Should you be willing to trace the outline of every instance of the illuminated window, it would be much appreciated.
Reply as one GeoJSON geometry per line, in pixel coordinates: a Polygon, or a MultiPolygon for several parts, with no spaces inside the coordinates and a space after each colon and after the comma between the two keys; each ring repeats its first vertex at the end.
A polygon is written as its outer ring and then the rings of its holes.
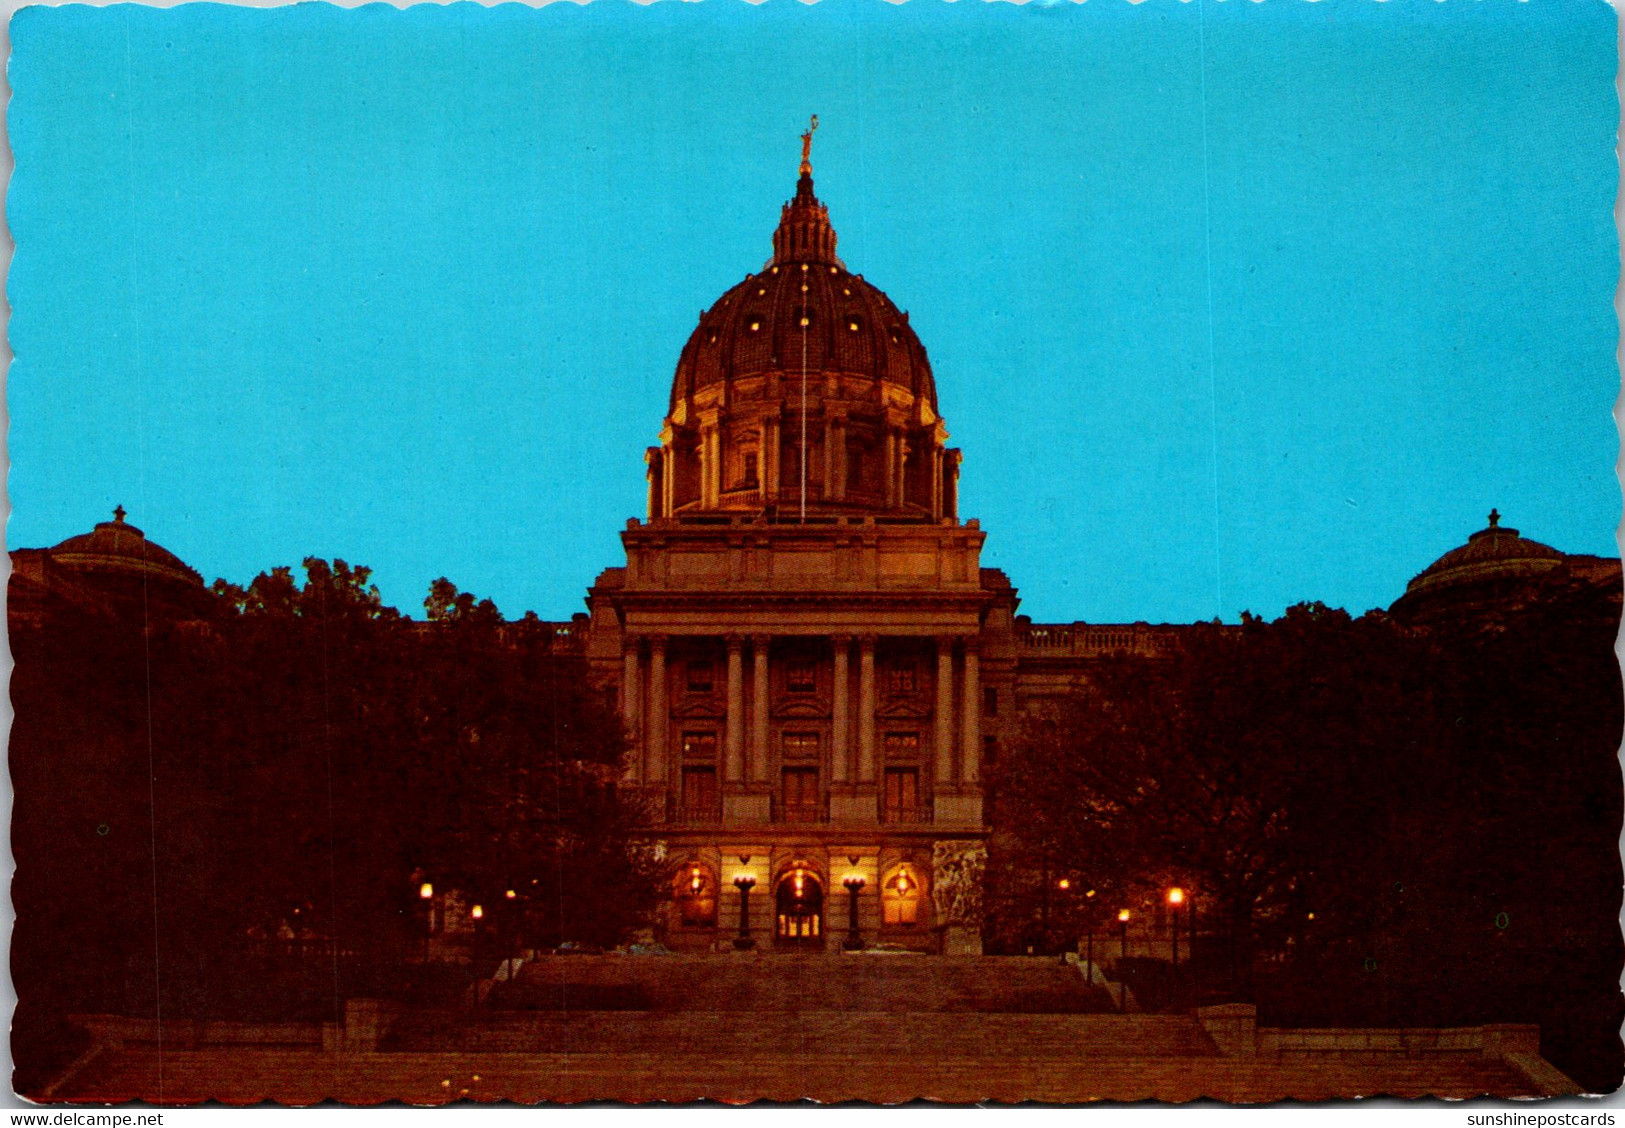
{"type": "Polygon", "coordinates": [[[781,752],[786,761],[817,761],[819,746],[819,738],[817,733],[784,733],[781,738],[781,752]]]}
{"type": "Polygon", "coordinates": [[[714,927],[717,922],[717,885],[709,867],[697,861],[680,868],[674,878],[674,892],[681,924],[688,927],[714,927]]]}
{"type": "Polygon", "coordinates": [[[922,887],[918,877],[911,866],[903,865],[898,868],[885,883],[882,890],[883,922],[887,925],[910,927],[920,923],[920,906],[922,887]]]}
{"type": "Polygon", "coordinates": [[[714,762],[717,754],[717,735],[711,732],[684,733],[682,740],[682,751],[684,759],[688,761],[703,761],[714,762]]]}

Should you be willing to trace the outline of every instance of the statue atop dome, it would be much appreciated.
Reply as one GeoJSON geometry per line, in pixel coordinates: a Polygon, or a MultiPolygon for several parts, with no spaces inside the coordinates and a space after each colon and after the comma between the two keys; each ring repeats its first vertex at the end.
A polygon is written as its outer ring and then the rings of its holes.
{"type": "Polygon", "coordinates": [[[801,135],[802,145],[802,154],[799,172],[801,176],[810,176],[812,172],[810,160],[810,153],[813,136],[818,127],[818,115],[812,114],[809,129],[801,135]]]}

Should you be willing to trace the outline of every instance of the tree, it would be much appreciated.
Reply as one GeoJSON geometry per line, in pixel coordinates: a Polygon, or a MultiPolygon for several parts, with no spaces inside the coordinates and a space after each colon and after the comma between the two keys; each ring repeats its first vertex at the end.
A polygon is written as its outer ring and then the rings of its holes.
{"type": "Polygon", "coordinates": [[[1244,970],[1258,942],[1275,951],[1302,941],[1308,913],[1319,905],[1322,934],[1328,906],[1348,904],[1347,887],[1364,873],[1338,856],[1370,858],[1371,823],[1392,785],[1383,776],[1401,759],[1415,760],[1426,695],[1415,648],[1379,616],[1353,621],[1344,613],[1311,603],[1292,608],[1274,624],[1246,616],[1240,628],[1197,625],[1176,655],[1159,659],[1109,658],[1094,671],[1088,688],[1031,715],[994,775],[996,839],[1006,842],[1001,868],[1068,867],[1123,897],[1147,899],[1173,883],[1191,890],[1210,921],[1219,921],[1244,970]]]}

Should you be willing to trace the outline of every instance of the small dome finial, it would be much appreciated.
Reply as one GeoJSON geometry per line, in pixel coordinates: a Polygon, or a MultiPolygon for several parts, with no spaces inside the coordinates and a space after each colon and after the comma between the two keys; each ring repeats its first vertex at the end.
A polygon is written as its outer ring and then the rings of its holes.
{"type": "Polygon", "coordinates": [[[1498,527],[1500,522],[1501,516],[1496,508],[1492,508],[1488,516],[1489,527],[1494,528],[1498,527]]]}
{"type": "Polygon", "coordinates": [[[810,153],[813,135],[818,127],[818,115],[812,114],[809,129],[801,135],[802,145],[802,154],[799,172],[803,176],[810,176],[812,171],[810,160],[810,153]]]}
{"type": "Polygon", "coordinates": [[[128,513],[120,503],[113,512],[116,523],[123,524],[128,513]]]}

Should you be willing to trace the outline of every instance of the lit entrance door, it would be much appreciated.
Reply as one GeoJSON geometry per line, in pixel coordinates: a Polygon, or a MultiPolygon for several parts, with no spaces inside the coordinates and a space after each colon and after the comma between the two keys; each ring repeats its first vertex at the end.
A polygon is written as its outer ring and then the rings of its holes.
{"type": "Polygon", "coordinates": [[[786,875],[780,882],[776,891],[776,942],[779,947],[823,949],[822,915],[823,901],[822,888],[817,878],[805,870],[797,869],[786,875]]]}

